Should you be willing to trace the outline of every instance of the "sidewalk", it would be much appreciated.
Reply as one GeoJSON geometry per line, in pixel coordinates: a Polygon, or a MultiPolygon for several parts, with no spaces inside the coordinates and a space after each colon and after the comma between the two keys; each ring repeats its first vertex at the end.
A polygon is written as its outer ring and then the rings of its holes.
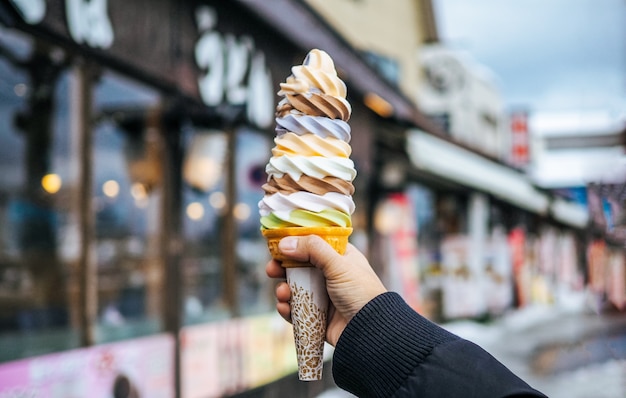
{"type": "Polygon", "coordinates": [[[581,301],[580,305],[562,306],[536,306],[516,311],[489,325],[485,325],[469,322],[458,322],[443,325],[449,330],[480,345],[531,385],[552,398],[621,398],[626,397],[626,313],[595,313],[581,301]]]}

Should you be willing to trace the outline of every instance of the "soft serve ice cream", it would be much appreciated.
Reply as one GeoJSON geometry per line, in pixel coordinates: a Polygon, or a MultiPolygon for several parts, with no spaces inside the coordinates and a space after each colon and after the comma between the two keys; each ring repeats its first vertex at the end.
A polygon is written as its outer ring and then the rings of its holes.
{"type": "Polygon", "coordinates": [[[324,278],[320,271],[309,264],[283,258],[277,247],[279,240],[286,236],[315,234],[322,237],[340,254],[344,254],[352,228],[351,216],[355,208],[352,196],[354,189],[352,182],[356,175],[350,147],[351,129],[347,122],[351,114],[351,108],[346,98],[346,85],[337,75],[333,61],[326,52],[315,49],[310,51],[301,65],[292,67],[290,76],[280,86],[279,96],[283,97],[277,105],[275,146],[266,168],[268,180],[263,187],[265,194],[259,205],[262,233],[267,239],[271,254],[287,268],[287,279],[291,292],[291,311],[298,362],[300,380],[319,380],[322,374],[323,348],[326,330],[326,313],[328,302],[324,278]]]}
{"type": "Polygon", "coordinates": [[[352,110],[346,99],[346,87],[343,81],[338,77],[332,60],[328,54],[320,50],[312,50],[301,65],[292,67],[292,75],[282,84],[278,94],[284,97],[277,106],[275,147],[266,169],[268,181],[263,187],[265,195],[259,204],[262,228],[311,227],[316,226],[351,227],[351,216],[355,207],[352,197],[354,190],[352,182],[356,175],[353,161],[349,159],[351,152],[350,144],[351,130],[347,122],[352,110]]]}

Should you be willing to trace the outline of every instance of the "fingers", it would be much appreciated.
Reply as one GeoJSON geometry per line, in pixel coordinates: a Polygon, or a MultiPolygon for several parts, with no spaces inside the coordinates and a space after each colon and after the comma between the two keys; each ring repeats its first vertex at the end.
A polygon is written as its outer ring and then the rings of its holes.
{"type": "Polygon", "coordinates": [[[286,282],[282,282],[277,285],[275,293],[276,293],[277,300],[280,302],[287,302],[291,299],[291,294],[290,289],[286,282]]]}
{"type": "Polygon", "coordinates": [[[295,237],[295,236],[283,238],[279,243],[279,248],[282,254],[288,256],[293,259],[305,262],[309,262],[324,271],[326,267],[342,257],[326,242],[321,238],[314,235],[309,236],[295,237]]]}
{"type": "MultiPolygon", "coordinates": [[[[291,293],[289,287],[284,281],[277,284],[275,294],[277,299],[276,310],[286,321],[291,322],[291,313],[289,301],[291,297],[291,293]]],[[[270,260],[266,265],[266,273],[270,278],[285,279],[286,275],[286,271],[277,260],[270,260]]]]}
{"type": "Polygon", "coordinates": [[[266,265],[266,273],[270,278],[285,279],[286,275],[286,273],[285,269],[281,266],[279,261],[274,260],[270,260],[266,265]]]}
{"type": "Polygon", "coordinates": [[[279,302],[276,305],[277,312],[278,312],[280,316],[288,322],[290,323],[292,322],[291,317],[290,303],[279,302]]]}
{"type": "Polygon", "coordinates": [[[289,300],[291,299],[291,294],[290,289],[286,282],[282,282],[277,285],[275,293],[278,301],[276,305],[277,312],[286,320],[291,323],[291,312],[289,300]]]}

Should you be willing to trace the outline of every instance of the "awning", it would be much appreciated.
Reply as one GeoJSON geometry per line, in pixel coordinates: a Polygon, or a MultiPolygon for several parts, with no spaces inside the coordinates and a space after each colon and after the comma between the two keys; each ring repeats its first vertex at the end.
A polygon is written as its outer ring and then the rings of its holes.
{"type": "Polygon", "coordinates": [[[589,218],[589,214],[586,208],[576,203],[568,202],[562,199],[556,198],[551,205],[551,213],[555,220],[572,227],[579,228],[585,228],[588,224],[589,218]]]}
{"type": "Polygon", "coordinates": [[[538,214],[547,215],[549,210],[550,196],[546,193],[536,188],[524,174],[490,160],[477,154],[420,130],[412,129],[407,132],[407,151],[412,163],[417,169],[425,171],[442,178],[492,195],[504,201],[538,214]]]}

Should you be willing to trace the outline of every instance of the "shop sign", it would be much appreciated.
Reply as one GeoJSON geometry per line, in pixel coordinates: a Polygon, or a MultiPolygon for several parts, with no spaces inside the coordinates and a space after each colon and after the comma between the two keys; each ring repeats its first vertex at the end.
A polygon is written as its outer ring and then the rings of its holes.
{"type": "Polygon", "coordinates": [[[198,84],[200,95],[204,103],[209,106],[217,106],[225,102],[230,105],[246,105],[248,120],[261,127],[267,127],[273,122],[273,92],[271,76],[265,62],[265,58],[263,53],[255,49],[253,39],[245,35],[238,38],[233,35],[224,35],[215,30],[217,22],[217,16],[214,10],[208,6],[198,7],[196,14],[197,26],[202,35],[195,45],[195,60],[202,73],[198,80],[198,84]]]}
{"type": "Polygon", "coordinates": [[[183,28],[176,27],[168,15],[161,15],[164,25],[159,31],[159,37],[148,37],[140,27],[144,24],[162,20],[149,15],[165,12],[168,8],[161,3],[155,4],[155,10],[132,10],[133,3],[124,3],[113,0],[64,0],[65,21],[56,13],[48,12],[53,6],[48,7],[46,0],[11,0],[12,5],[28,25],[42,24],[56,33],[69,37],[76,43],[96,49],[107,50],[107,55],[120,58],[124,61],[142,69],[176,85],[196,96],[206,105],[228,113],[228,106],[244,106],[246,119],[251,123],[262,128],[268,128],[273,121],[274,105],[273,85],[265,54],[257,48],[252,37],[245,34],[238,35],[221,33],[217,27],[218,19],[216,11],[211,7],[203,5],[195,9],[195,32],[193,22],[182,19],[176,23],[183,28]],[[172,46],[166,45],[172,40],[180,40],[179,47],[185,52],[181,55],[172,53],[172,46]],[[140,12],[136,19],[137,28],[127,26],[127,15],[140,12]],[[197,75],[194,89],[186,84],[190,74],[197,75]],[[152,42],[160,43],[152,47],[145,44],[152,42]],[[185,41],[190,43],[194,40],[193,46],[185,45],[185,41]],[[115,31],[117,27],[121,31],[118,36],[115,31]]]}
{"type": "Polygon", "coordinates": [[[525,111],[515,111],[510,116],[511,146],[511,162],[513,166],[521,168],[527,166],[530,160],[529,146],[530,144],[528,121],[528,113],[525,111]]]}
{"type": "MultiPolygon", "coordinates": [[[[67,26],[73,40],[80,44],[84,43],[94,48],[108,48],[112,45],[114,38],[113,29],[107,11],[108,7],[107,0],[65,0],[65,10],[67,17],[67,26]]],[[[10,0],[27,24],[35,25],[43,21],[46,14],[46,4],[45,0],[10,0]]]]}
{"type": "Polygon", "coordinates": [[[66,6],[67,22],[70,33],[73,39],[78,43],[85,43],[91,47],[98,48],[108,48],[112,45],[114,38],[113,29],[107,11],[107,0],[66,0],[66,6]]]}

